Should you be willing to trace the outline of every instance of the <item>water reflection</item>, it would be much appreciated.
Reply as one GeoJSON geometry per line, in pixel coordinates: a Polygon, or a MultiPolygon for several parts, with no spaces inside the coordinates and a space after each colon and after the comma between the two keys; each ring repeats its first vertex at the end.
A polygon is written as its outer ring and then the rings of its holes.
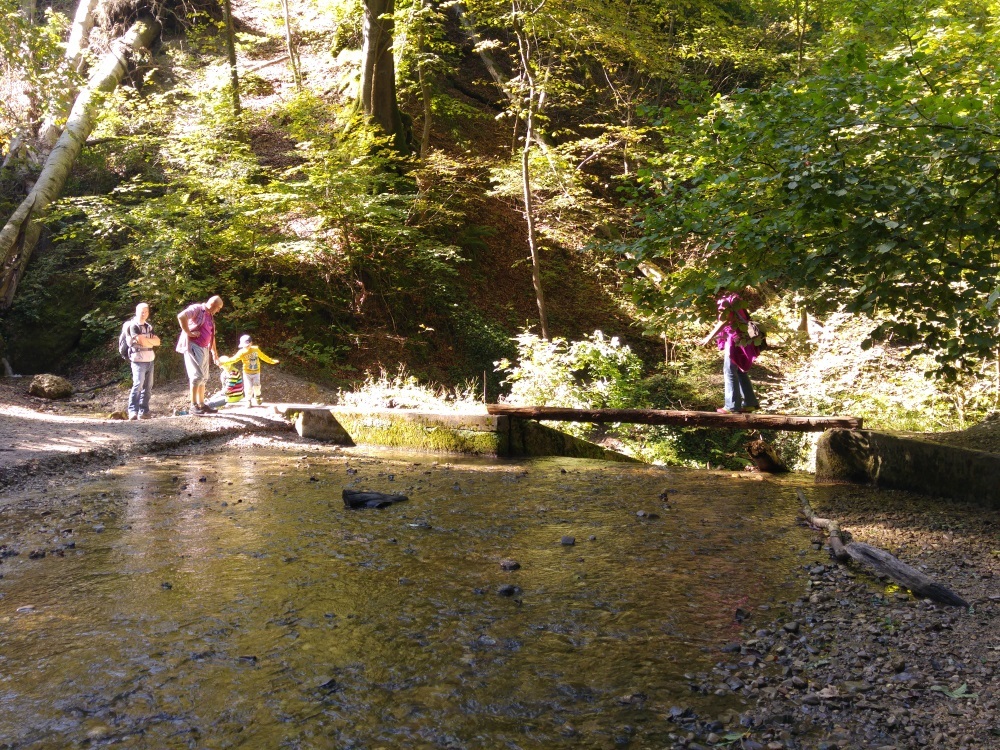
{"type": "Polygon", "coordinates": [[[77,545],[63,557],[15,561],[0,584],[0,741],[15,747],[58,747],[87,742],[136,747],[607,747],[617,743],[642,747],[667,745],[669,707],[678,703],[719,711],[738,699],[693,696],[683,674],[710,668],[720,658],[718,647],[740,631],[733,614],[802,590],[791,572],[809,535],[797,526],[788,486],[714,474],[566,459],[498,463],[476,460],[438,464],[433,458],[284,452],[256,449],[197,456],[153,457],[119,468],[107,479],[66,490],[50,526],[75,522],[77,545]],[[412,500],[386,509],[347,511],[339,497],[344,487],[407,493],[412,500]],[[499,568],[505,558],[521,563],[513,573],[499,568]],[[505,583],[517,587],[510,597],[496,593],[505,583]]]}

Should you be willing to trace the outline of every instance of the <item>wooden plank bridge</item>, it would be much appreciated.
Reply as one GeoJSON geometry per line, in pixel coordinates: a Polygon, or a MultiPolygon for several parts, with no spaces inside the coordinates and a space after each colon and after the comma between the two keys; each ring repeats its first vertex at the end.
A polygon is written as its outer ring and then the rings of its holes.
{"type": "Polygon", "coordinates": [[[511,406],[499,404],[486,404],[489,415],[501,415],[515,418],[541,420],[600,423],[626,423],[734,429],[749,429],[806,432],[820,432],[830,429],[863,429],[862,418],[786,415],[751,413],[727,413],[646,409],[582,409],[558,407],[526,406],[511,406]]]}

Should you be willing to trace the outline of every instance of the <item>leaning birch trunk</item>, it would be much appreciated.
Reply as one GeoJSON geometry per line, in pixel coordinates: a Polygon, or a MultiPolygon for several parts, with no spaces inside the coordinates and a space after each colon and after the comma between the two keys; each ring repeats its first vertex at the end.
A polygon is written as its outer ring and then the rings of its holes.
{"type": "Polygon", "coordinates": [[[155,38],[160,28],[158,22],[148,17],[136,22],[124,36],[114,42],[110,51],[104,55],[85,88],[79,94],[70,113],[63,133],[50,153],[34,186],[0,232],[0,309],[8,309],[11,305],[20,279],[26,268],[40,233],[39,219],[44,216],[51,202],[59,197],[74,163],[96,122],[100,93],[114,91],[126,70],[126,56],[149,46],[155,38]]]}
{"type": "MultiPolygon", "coordinates": [[[[79,0],[67,43],[64,58],[68,69],[73,73],[81,74],[85,72],[84,55],[88,45],[90,33],[94,25],[94,12],[99,0],[79,0]]],[[[53,147],[61,132],[62,122],[76,93],[76,89],[70,89],[64,98],[55,105],[54,110],[49,113],[39,130],[39,141],[47,148],[53,147]]]]}

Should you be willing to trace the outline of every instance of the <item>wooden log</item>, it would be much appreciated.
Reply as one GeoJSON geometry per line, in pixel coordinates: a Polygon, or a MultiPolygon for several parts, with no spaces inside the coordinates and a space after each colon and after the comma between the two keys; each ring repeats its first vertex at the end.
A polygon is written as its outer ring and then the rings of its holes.
{"type": "Polygon", "coordinates": [[[835,521],[817,517],[811,507],[803,492],[799,489],[797,493],[802,504],[803,513],[812,524],[829,532],[831,548],[836,558],[842,562],[851,559],[864,564],[878,574],[887,576],[910,591],[916,596],[951,606],[969,607],[969,604],[963,598],[949,589],[937,583],[920,571],[904,563],[882,549],[860,542],[843,543],[839,524],[835,521]]]}
{"type": "Polygon", "coordinates": [[[811,525],[827,531],[829,535],[828,540],[835,559],[842,563],[846,563],[850,558],[844,547],[839,524],[836,520],[827,519],[816,516],[808,500],[800,488],[796,490],[802,506],[802,512],[811,525]]]}
{"type": "Polygon", "coordinates": [[[918,570],[902,562],[882,549],[858,542],[852,542],[844,546],[851,558],[866,565],[881,574],[886,575],[915,594],[916,596],[951,606],[969,607],[969,604],[963,598],[933,580],[918,570]]]}
{"type": "Polygon", "coordinates": [[[363,491],[343,489],[342,494],[343,500],[346,507],[351,509],[366,508],[383,508],[395,503],[400,502],[407,501],[408,497],[404,495],[382,493],[373,491],[363,491]]]}
{"type": "Polygon", "coordinates": [[[535,406],[512,406],[500,404],[487,404],[488,414],[526,419],[602,423],[624,423],[711,427],[733,429],[767,429],[804,432],[817,432],[832,429],[862,429],[862,418],[783,415],[748,413],[726,413],[645,409],[583,409],[535,406]]]}

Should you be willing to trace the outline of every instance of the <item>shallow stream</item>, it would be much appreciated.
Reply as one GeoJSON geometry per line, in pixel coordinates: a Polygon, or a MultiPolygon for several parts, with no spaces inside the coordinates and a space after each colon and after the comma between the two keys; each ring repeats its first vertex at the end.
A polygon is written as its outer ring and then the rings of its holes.
{"type": "Polygon", "coordinates": [[[741,708],[736,698],[692,694],[685,674],[710,669],[740,630],[735,613],[796,598],[803,590],[801,555],[813,538],[796,520],[795,484],[805,481],[568,459],[496,461],[248,447],[203,455],[183,453],[136,459],[96,479],[66,481],[27,502],[36,511],[0,513],[0,553],[7,554],[0,571],[0,747],[35,748],[90,746],[178,748],[510,748],[668,746],[673,705],[717,712],[741,708]],[[406,493],[410,501],[379,510],[346,510],[340,495],[344,487],[406,493]],[[504,559],[519,562],[519,570],[502,570],[504,559]]]}

